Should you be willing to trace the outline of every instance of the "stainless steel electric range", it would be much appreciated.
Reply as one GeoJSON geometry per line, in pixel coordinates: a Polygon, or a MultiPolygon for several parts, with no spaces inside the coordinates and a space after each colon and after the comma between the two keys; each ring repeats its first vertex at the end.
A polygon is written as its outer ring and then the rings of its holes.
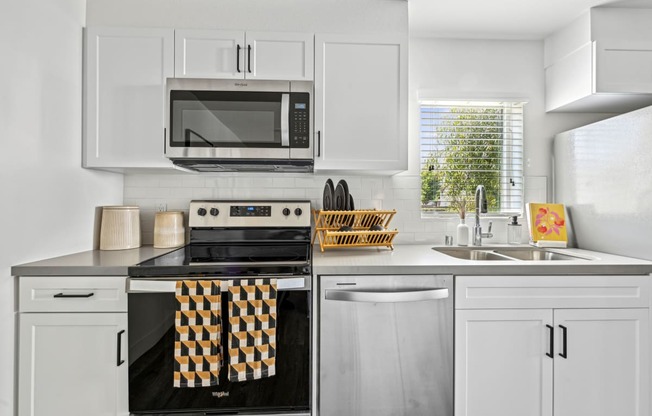
{"type": "MultiPolygon", "coordinates": [[[[191,201],[189,212],[190,241],[187,246],[129,268],[128,290],[129,406],[131,414],[219,415],[224,414],[271,415],[309,415],[311,406],[311,379],[310,368],[311,346],[311,297],[310,293],[311,253],[310,201],[191,201]],[[271,377],[241,382],[229,382],[225,371],[220,372],[218,385],[211,387],[173,388],[175,314],[176,308],[175,288],[177,280],[235,280],[261,277],[277,278],[276,374],[271,377]]],[[[222,339],[226,339],[229,324],[222,325],[222,339]]],[[[222,305],[225,309],[227,303],[223,298],[222,305]]]]}

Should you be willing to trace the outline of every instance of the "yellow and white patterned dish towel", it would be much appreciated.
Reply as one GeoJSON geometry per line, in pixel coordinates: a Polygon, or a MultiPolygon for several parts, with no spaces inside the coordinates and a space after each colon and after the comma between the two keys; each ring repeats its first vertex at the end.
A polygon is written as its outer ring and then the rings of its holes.
{"type": "Polygon", "coordinates": [[[217,385],[220,368],[222,363],[221,332],[222,327],[221,314],[221,294],[220,281],[186,280],[176,282],[176,292],[177,308],[175,317],[174,376],[174,387],[204,387],[217,385]]]}
{"type": "Polygon", "coordinates": [[[229,281],[229,299],[228,303],[230,328],[228,344],[229,364],[228,379],[233,382],[259,379],[275,375],[277,298],[277,279],[268,279],[242,279],[229,281]]]}

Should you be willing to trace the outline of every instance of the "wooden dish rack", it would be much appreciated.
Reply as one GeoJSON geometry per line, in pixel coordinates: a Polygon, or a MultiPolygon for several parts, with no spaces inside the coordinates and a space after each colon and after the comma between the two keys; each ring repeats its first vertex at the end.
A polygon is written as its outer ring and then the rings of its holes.
{"type": "Polygon", "coordinates": [[[349,247],[380,246],[388,247],[393,250],[393,239],[398,234],[398,230],[389,230],[388,226],[397,210],[353,210],[349,211],[333,210],[312,210],[315,222],[315,232],[312,239],[313,244],[318,237],[322,253],[326,248],[349,247]],[[374,225],[381,225],[385,230],[376,231],[368,230],[374,225]],[[354,231],[337,231],[344,226],[351,226],[354,231]]]}

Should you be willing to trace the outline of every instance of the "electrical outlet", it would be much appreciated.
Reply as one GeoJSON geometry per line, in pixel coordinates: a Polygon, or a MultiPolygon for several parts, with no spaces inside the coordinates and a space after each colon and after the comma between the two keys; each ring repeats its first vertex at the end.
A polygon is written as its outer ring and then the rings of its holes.
{"type": "Polygon", "coordinates": [[[162,212],[167,211],[167,204],[165,203],[159,203],[157,206],[157,212],[162,212]]]}

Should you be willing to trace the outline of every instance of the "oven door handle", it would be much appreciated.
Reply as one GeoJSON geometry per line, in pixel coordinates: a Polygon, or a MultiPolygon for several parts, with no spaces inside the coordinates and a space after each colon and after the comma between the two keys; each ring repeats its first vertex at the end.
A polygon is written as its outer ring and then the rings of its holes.
{"type": "MultiPolygon", "coordinates": [[[[168,278],[163,279],[149,278],[145,279],[133,278],[127,279],[127,293],[175,293],[177,280],[168,278]]],[[[287,278],[277,279],[277,291],[296,290],[305,290],[309,289],[309,277],[295,277],[293,278],[287,278]]],[[[203,277],[200,279],[190,279],[193,280],[211,280],[211,277],[203,277]]],[[[251,277],[244,277],[234,276],[233,279],[249,278],[251,277]]],[[[261,276],[259,278],[273,278],[273,276],[261,276]]],[[[184,280],[181,276],[178,280],[184,280]]],[[[229,279],[217,279],[220,280],[231,280],[229,279]]]]}
{"type": "Polygon", "coordinates": [[[289,94],[282,94],[281,101],[281,147],[289,147],[289,121],[290,103],[290,99],[289,94]]]}

